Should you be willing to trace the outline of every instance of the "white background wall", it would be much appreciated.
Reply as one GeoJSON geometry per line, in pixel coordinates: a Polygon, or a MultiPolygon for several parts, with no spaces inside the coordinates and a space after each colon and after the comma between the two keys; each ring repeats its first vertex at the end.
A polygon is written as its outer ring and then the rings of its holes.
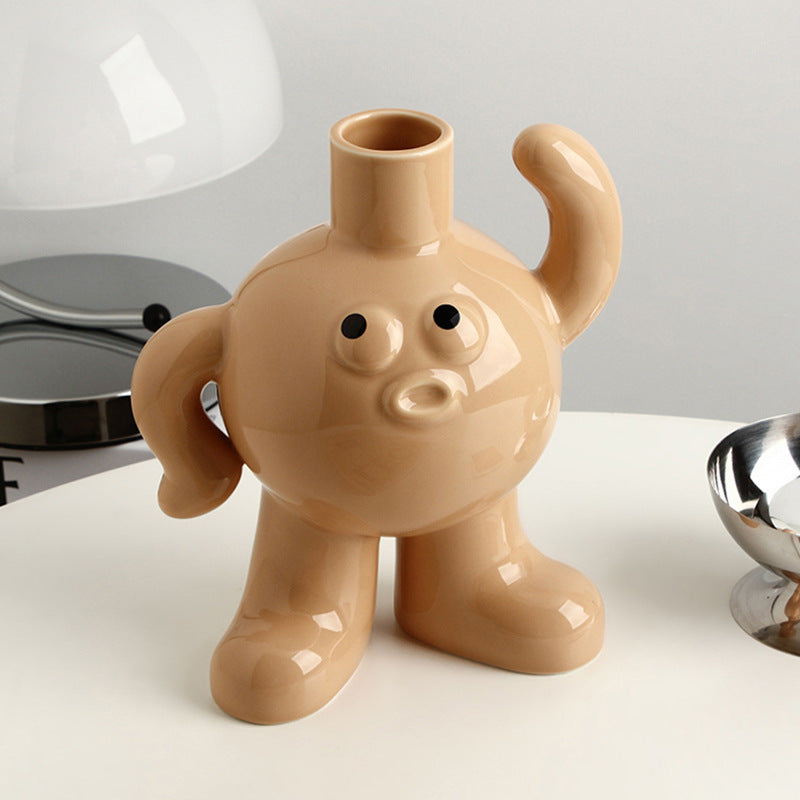
{"type": "Polygon", "coordinates": [[[122,252],[179,261],[209,273],[232,290],[260,256],[283,239],[328,217],[328,128],[343,115],[378,106],[410,107],[435,113],[450,122],[456,133],[456,215],[492,235],[534,267],[546,243],[546,214],[536,192],[516,173],[509,152],[517,132],[535,121],[558,121],[583,133],[602,154],[617,181],[625,219],[625,245],[619,281],[603,314],[566,353],[563,408],[659,413],[747,420],[800,409],[800,376],[795,355],[800,337],[800,190],[800,6],[787,0],[706,2],[471,0],[383,2],[379,0],[259,0],[273,39],[284,82],[287,121],[278,144],[252,166],[219,182],[170,197],[102,210],[0,214],[0,244],[4,261],[62,252],[122,252]]]}

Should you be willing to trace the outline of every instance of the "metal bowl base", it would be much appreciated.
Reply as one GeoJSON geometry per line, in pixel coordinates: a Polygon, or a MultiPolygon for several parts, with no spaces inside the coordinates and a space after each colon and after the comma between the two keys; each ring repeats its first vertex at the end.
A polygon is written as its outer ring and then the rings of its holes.
{"type": "Polygon", "coordinates": [[[800,596],[800,585],[784,577],[778,575],[762,567],[757,567],[740,579],[733,589],[730,598],[730,610],[735,620],[744,631],[757,640],[770,647],[795,655],[800,655],[800,620],[788,618],[786,612],[787,603],[792,600],[795,607],[800,596]]]}

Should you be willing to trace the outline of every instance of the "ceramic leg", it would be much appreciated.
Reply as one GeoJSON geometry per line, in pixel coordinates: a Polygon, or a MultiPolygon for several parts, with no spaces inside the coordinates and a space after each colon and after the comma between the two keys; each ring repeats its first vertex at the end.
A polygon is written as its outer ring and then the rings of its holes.
{"type": "Polygon", "coordinates": [[[400,625],[410,635],[437,648],[471,659],[515,671],[539,674],[561,672],[583,665],[599,652],[603,640],[604,612],[602,601],[595,586],[577,570],[545,557],[532,546],[521,530],[514,491],[491,509],[454,526],[435,533],[399,539],[395,604],[395,612],[400,625]]]}
{"type": "Polygon", "coordinates": [[[240,608],[214,654],[211,666],[211,689],[215,700],[225,712],[248,721],[264,724],[288,721],[312,713],[333,698],[355,671],[369,638],[374,614],[379,539],[328,533],[301,521],[264,492],[249,575],[240,608]]]}

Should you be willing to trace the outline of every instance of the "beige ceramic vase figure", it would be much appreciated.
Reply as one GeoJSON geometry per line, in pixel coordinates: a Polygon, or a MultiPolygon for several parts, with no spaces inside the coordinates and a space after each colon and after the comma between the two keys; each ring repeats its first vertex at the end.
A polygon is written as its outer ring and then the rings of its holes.
{"type": "Polygon", "coordinates": [[[587,141],[561,126],[541,125],[525,129],[514,145],[514,160],[525,178],[543,194],[551,218],[550,243],[539,267],[532,272],[496,242],[452,218],[452,130],[435,116],[403,110],[377,110],[345,118],[331,129],[332,219],[269,252],[225,305],[193,311],[171,321],[151,338],[137,364],[133,384],[134,411],[142,433],[164,467],[158,500],[166,514],[182,518],[204,513],[222,503],[235,488],[243,462],[264,485],[251,565],[241,605],[211,660],[211,688],[218,705],[234,716],[261,724],[292,720],[319,709],[337,693],[357,667],[369,639],[374,610],[379,536],[397,537],[396,617],[411,637],[459,656],[529,674],[571,670],[594,657],[602,645],[604,618],[602,601],[594,585],[580,573],[537,552],[520,528],[515,487],[536,462],[551,434],[560,402],[560,354],[601,309],[615,280],[622,244],[618,196],[605,165],[587,141]],[[228,437],[208,420],[200,402],[201,389],[215,381],[228,437]]]}

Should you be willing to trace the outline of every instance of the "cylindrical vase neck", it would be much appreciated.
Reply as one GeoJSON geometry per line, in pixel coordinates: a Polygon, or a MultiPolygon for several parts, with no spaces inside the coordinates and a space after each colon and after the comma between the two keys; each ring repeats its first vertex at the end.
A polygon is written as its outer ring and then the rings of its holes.
{"type": "Polygon", "coordinates": [[[436,117],[412,111],[386,109],[361,113],[341,120],[330,130],[332,226],[336,231],[355,238],[367,247],[388,248],[421,246],[442,239],[452,223],[452,161],[453,133],[449,125],[436,117]]]}

